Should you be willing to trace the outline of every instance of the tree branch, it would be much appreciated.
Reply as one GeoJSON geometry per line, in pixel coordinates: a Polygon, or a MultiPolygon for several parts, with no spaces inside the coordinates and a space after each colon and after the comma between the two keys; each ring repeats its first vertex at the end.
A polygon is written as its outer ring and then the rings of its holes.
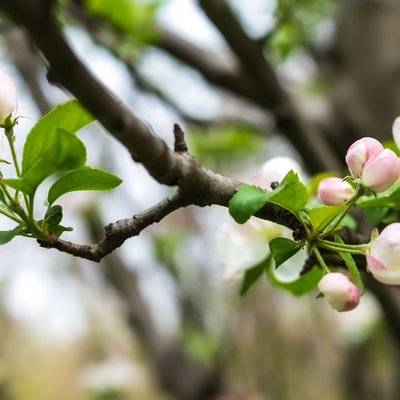
{"type": "Polygon", "coordinates": [[[137,214],[132,217],[116,221],[105,226],[105,237],[95,245],[88,245],[78,244],[55,238],[51,238],[45,242],[41,241],[40,246],[48,248],[54,248],[62,252],[68,253],[77,257],[84,258],[92,261],[99,262],[105,256],[109,254],[122,245],[128,238],[139,235],[142,230],[151,225],[162,220],[167,215],[186,205],[185,201],[180,192],[178,190],[174,195],[163,200],[154,206],[142,212],[137,214]]]}
{"type": "MultiPolygon", "coordinates": [[[[141,230],[179,208],[191,204],[200,206],[215,205],[227,206],[232,197],[241,183],[213,172],[201,166],[186,152],[174,152],[159,138],[154,136],[146,124],[141,121],[94,77],[74,53],[52,18],[51,13],[44,3],[38,0],[0,0],[0,5],[27,29],[34,41],[49,63],[49,76],[52,81],[61,84],[73,94],[102,124],[107,130],[129,150],[134,160],[141,163],[155,179],[161,183],[179,186],[178,192],[172,199],[168,199],[146,211],[129,219],[119,221],[105,227],[105,239],[96,245],[79,245],[53,238],[41,244],[46,247],[53,247],[76,256],[98,261],[119,246],[128,238],[138,234],[141,230]]],[[[270,203],[259,212],[257,216],[291,227],[298,237],[305,230],[298,220],[290,213],[270,203]]]]}

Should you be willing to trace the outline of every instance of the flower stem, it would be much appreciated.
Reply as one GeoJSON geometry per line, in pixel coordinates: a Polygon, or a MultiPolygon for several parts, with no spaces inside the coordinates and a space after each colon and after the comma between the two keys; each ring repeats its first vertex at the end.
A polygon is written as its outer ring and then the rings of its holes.
{"type": "Polygon", "coordinates": [[[316,244],[317,245],[322,248],[336,252],[341,251],[353,254],[358,254],[365,255],[367,251],[369,248],[369,244],[357,245],[351,245],[333,242],[322,239],[317,239],[316,244]]]}
{"type": "Polygon", "coordinates": [[[325,262],[322,256],[317,247],[314,247],[313,250],[317,258],[317,259],[325,273],[327,274],[331,272],[325,262]]]}
{"type": "Polygon", "coordinates": [[[330,235],[333,232],[355,204],[359,198],[363,195],[364,191],[360,185],[356,191],[356,192],[352,198],[348,200],[345,204],[345,208],[338,214],[334,216],[328,221],[320,228],[321,235],[318,236],[323,237],[330,235]]]}

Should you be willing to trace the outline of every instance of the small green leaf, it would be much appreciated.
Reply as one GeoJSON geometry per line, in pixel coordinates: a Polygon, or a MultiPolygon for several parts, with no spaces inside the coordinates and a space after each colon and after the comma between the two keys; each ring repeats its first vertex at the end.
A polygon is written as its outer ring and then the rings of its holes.
{"type": "Polygon", "coordinates": [[[265,204],[270,194],[259,187],[247,185],[241,185],[238,189],[234,196],[231,199],[229,203],[229,212],[236,222],[243,224],[253,215],[262,208],[265,204]]]}
{"type": "Polygon", "coordinates": [[[244,296],[253,285],[262,275],[267,265],[270,261],[269,260],[270,256],[265,259],[258,264],[251,268],[246,270],[242,284],[240,290],[240,296],[244,296]]]}
{"type": "Polygon", "coordinates": [[[268,192],[256,186],[246,185],[240,186],[235,194],[229,202],[229,211],[232,217],[239,223],[244,223],[267,203],[273,203],[288,210],[296,216],[299,216],[300,211],[303,210],[307,202],[307,192],[306,188],[300,181],[297,174],[291,170],[275,190],[268,192]]]}
{"type": "Polygon", "coordinates": [[[396,183],[390,188],[383,192],[379,193],[375,196],[373,198],[369,197],[362,197],[357,203],[358,206],[362,208],[368,208],[383,207],[396,208],[400,202],[400,183],[396,183]]]}
{"type": "Polygon", "coordinates": [[[312,270],[302,275],[297,279],[293,281],[289,282],[280,281],[275,275],[273,271],[270,271],[268,275],[268,279],[273,286],[286,290],[296,296],[301,296],[308,293],[316,288],[318,283],[322,279],[323,274],[320,268],[314,267],[312,270]]]}
{"type": "Polygon", "coordinates": [[[296,215],[298,215],[301,210],[303,210],[307,203],[307,190],[305,186],[299,179],[298,175],[294,172],[290,171],[285,177],[278,187],[273,191],[268,193],[270,194],[268,201],[276,204],[286,209],[296,215]]]}
{"type": "Polygon", "coordinates": [[[91,191],[103,191],[110,190],[121,184],[122,180],[108,172],[96,169],[84,168],[71,171],[66,174],[53,184],[48,193],[48,201],[50,205],[61,196],[66,193],[76,191],[90,190],[91,191]]]}
{"type": "Polygon", "coordinates": [[[67,227],[60,225],[55,225],[57,226],[52,226],[51,225],[50,230],[57,238],[61,236],[62,234],[63,233],[67,231],[73,231],[73,228],[71,227],[67,227]]]}
{"type": "Polygon", "coordinates": [[[275,261],[275,267],[277,268],[286,261],[297,253],[301,249],[301,245],[299,242],[295,242],[289,239],[281,237],[279,237],[270,241],[269,245],[270,247],[271,253],[275,261]]]}
{"type": "Polygon", "coordinates": [[[318,267],[314,266],[312,270],[304,274],[299,276],[299,278],[293,281],[286,282],[280,280],[276,277],[272,261],[267,266],[266,270],[266,274],[267,278],[271,284],[275,287],[285,290],[296,296],[301,296],[315,289],[323,274],[322,270],[318,267]]]}
{"type": "MultiPolygon", "coordinates": [[[[364,293],[364,286],[362,278],[360,272],[357,267],[351,254],[344,252],[339,252],[339,254],[345,263],[349,271],[351,279],[353,282],[358,288],[361,294],[364,293]]],[[[337,233],[334,237],[336,242],[339,243],[343,244],[344,242],[338,234],[337,233]]]]}
{"type": "Polygon", "coordinates": [[[58,205],[57,205],[50,207],[47,211],[45,215],[45,222],[51,227],[59,225],[61,221],[63,216],[62,207],[58,205]]]}
{"type": "Polygon", "coordinates": [[[331,220],[341,212],[345,209],[343,205],[337,206],[328,206],[322,205],[314,208],[310,210],[309,215],[310,220],[314,229],[317,230],[325,224],[326,222],[331,220]]]}
{"type": "Polygon", "coordinates": [[[11,230],[7,231],[0,231],[0,245],[6,244],[7,243],[11,241],[14,237],[18,235],[22,232],[24,228],[20,225],[17,226],[17,227],[11,230]]]}
{"type": "Polygon", "coordinates": [[[56,107],[46,114],[37,122],[28,135],[25,143],[23,152],[22,173],[24,175],[44,158],[49,155],[48,153],[54,145],[50,139],[59,128],[68,132],[72,135],[93,121],[93,118],[77,101],[73,100],[64,103],[56,107]]]}

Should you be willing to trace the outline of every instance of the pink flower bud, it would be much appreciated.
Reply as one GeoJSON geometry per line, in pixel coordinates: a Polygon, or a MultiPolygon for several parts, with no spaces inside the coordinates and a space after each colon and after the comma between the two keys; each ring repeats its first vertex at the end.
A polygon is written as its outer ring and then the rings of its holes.
{"type": "Polygon", "coordinates": [[[318,287],[332,308],[338,311],[348,311],[353,309],[359,304],[360,294],[358,288],[344,273],[327,273],[319,282],[318,287]]]}
{"type": "Polygon", "coordinates": [[[360,178],[362,173],[365,165],[369,160],[375,157],[383,150],[383,146],[380,142],[373,138],[367,137],[358,140],[351,145],[346,155],[346,162],[350,171],[351,175],[355,178],[360,178]]]}
{"type": "Polygon", "coordinates": [[[376,156],[368,160],[364,167],[361,178],[363,184],[376,192],[381,192],[387,189],[395,183],[399,177],[400,173],[400,160],[392,150],[385,149],[376,156]]]}
{"type": "Polygon", "coordinates": [[[395,285],[400,285],[400,223],[394,223],[387,226],[376,239],[372,241],[370,251],[367,257],[367,262],[368,270],[373,274],[374,278],[383,283],[395,285]]]}
{"type": "Polygon", "coordinates": [[[16,91],[14,83],[10,77],[4,73],[0,72],[0,124],[4,124],[7,118],[15,113],[17,106],[17,100],[16,91]]]}
{"type": "Polygon", "coordinates": [[[318,197],[321,202],[327,205],[338,205],[342,204],[353,196],[355,192],[353,188],[349,183],[344,181],[339,178],[334,177],[324,179],[319,183],[318,192],[318,197]]]}

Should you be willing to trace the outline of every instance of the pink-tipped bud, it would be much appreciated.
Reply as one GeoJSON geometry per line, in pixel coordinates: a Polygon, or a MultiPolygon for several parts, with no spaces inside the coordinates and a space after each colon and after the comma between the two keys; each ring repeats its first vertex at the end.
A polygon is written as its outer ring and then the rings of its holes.
{"type": "Polygon", "coordinates": [[[320,281],[318,285],[319,290],[324,296],[327,301],[332,308],[337,311],[349,311],[355,308],[359,304],[360,294],[357,287],[345,274],[335,272],[326,274],[320,281]]]}
{"type": "Polygon", "coordinates": [[[400,173],[400,160],[392,150],[386,149],[373,158],[368,160],[364,167],[361,178],[362,184],[376,192],[381,192],[387,189],[395,183],[399,177],[400,173]]]}
{"type": "Polygon", "coordinates": [[[4,124],[7,118],[11,116],[15,113],[17,106],[17,99],[15,85],[12,79],[7,75],[1,72],[0,73],[0,124],[4,124]]]}
{"type": "Polygon", "coordinates": [[[357,178],[361,177],[364,167],[369,160],[375,157],[383,150],[383,146],[380,142],[373,138],[367,137],[358,140],[351,145],[346,155],[346,162],[350,172],[353,177],[357,178]]]}
{"type": "Polygon", "coordinates": [[[370,251],[367,257],[367,263],[368,269],[377,280],[385,284],[400,285],[400,223],[394,223],[387,226],[380,234],[377,238],[372,241],[370,251]]]}
{"type": "Polygon", "coordinates": [[[355,192],[353,188],[349,183],[344,181],[339,178],[334,177],[324,179],[319,183],[318,192],[318,197],[321,202],[327,205],[338,205],[342,204],[353,196],[355,192]]]}

